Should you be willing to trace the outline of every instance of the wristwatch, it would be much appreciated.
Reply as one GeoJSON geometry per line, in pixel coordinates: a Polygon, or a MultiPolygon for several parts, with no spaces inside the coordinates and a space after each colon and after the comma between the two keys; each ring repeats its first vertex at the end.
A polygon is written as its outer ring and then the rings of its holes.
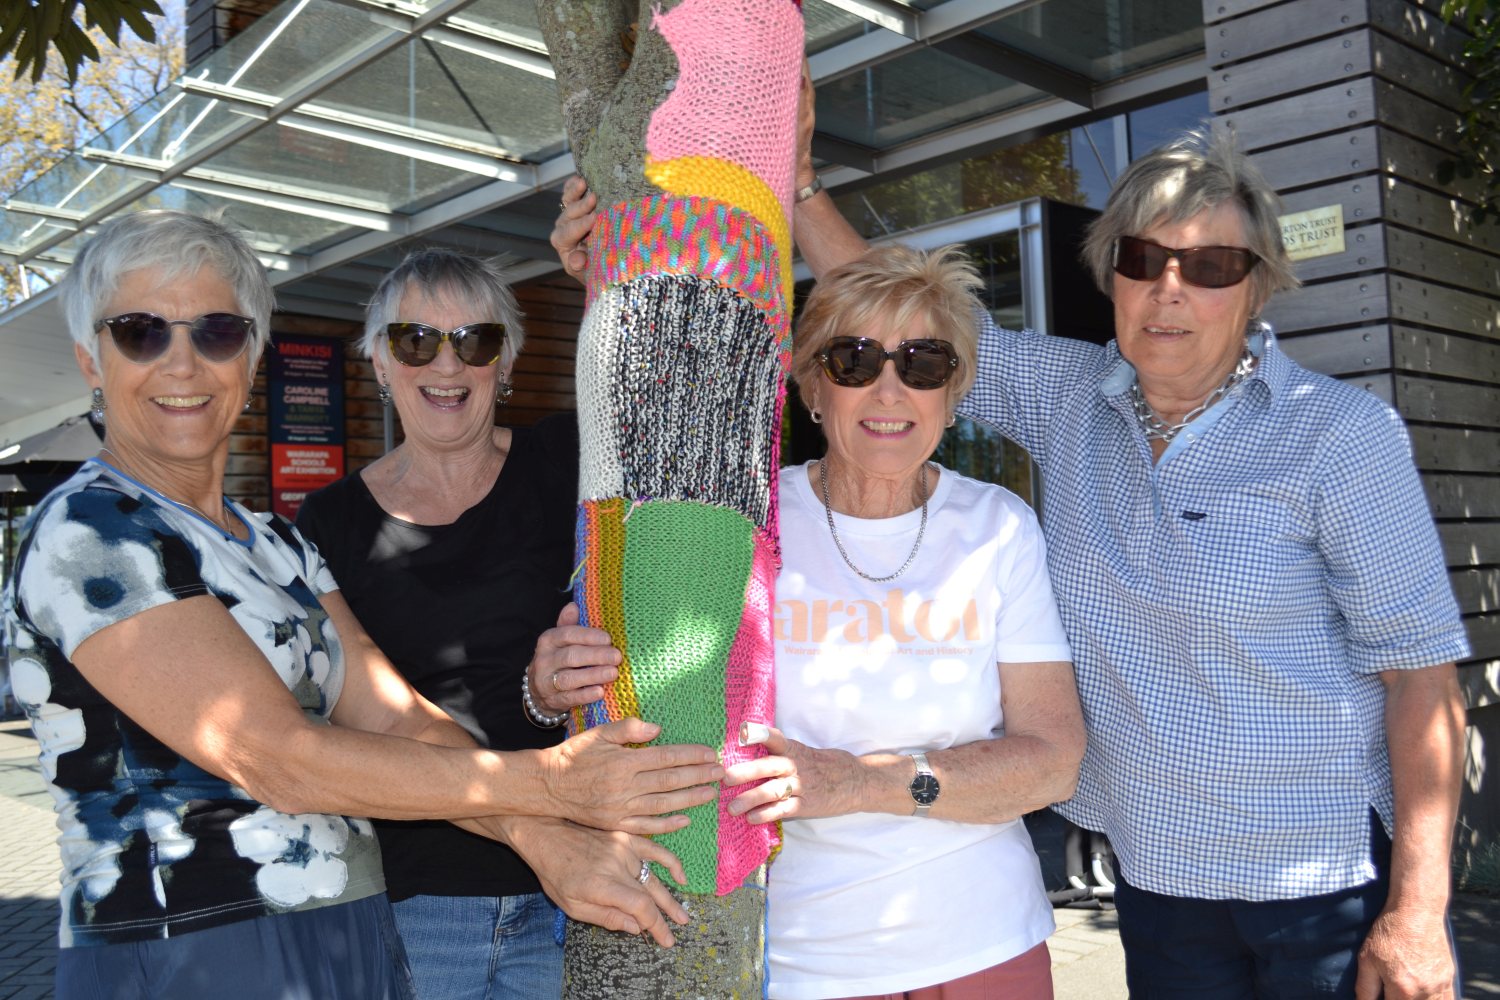
{"type": "Polygon", "coordinates": [[[909,792],[915,804],[912,816],[926,816],[938,798],[940,791],[940,784],[930,766],[925,753],[919,752],[911,755],[916,771],[908,787],[909,792]]]}

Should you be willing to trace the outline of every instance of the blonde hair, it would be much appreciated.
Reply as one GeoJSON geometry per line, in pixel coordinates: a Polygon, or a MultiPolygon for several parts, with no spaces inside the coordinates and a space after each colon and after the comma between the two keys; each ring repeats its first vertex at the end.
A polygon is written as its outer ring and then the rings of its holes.
{"type": "Polygon", "coordinates": [[[975,294],[983,285],[976,269],[962,249],[952,244],[927,253],[906,245],[891,243],[870,248],[857,259],[832,270],[819,279],[801,311],[795,335],[791,371],[805,405],[812,409],[818,383],[825,378],[818,357],[830,340],[842,336],[880,336],[883,331],[913,327],[919,318],[927,320],[929,336],[952,343],[960,366],[945,387],[950,413],[967,393],[975,380],[979,327],[975,294]]]}

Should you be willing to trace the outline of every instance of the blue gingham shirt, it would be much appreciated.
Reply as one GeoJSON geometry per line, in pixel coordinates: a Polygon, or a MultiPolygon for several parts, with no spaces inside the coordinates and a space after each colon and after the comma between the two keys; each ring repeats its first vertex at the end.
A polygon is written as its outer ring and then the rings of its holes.
{"type": "Polygon", "coordinates": [[[1077,794],[1058,810],[1081,826],[1106,832],[1131,883],[1158,893],[1203,898],[1284,899],[1337,891],[1373,879],[1368,815],[1372,806],[1391,829],[1393,800],[1380,671],[1430,666],[1466,657],[1469,649],[1401,419],[1376,397],[1295,365],[1271,340],[1254,337],[1261,361],[1243,385],[1183,430],[1155,465],[1128,392],[1135,373],[1115,347],[999,329],[985,317],[980,346],[979,380],[960,412],[993,425],[1028,450],[1042,470],[1042,519],[1060,611],[1073,647],[1089,739],[1077,794]]]}

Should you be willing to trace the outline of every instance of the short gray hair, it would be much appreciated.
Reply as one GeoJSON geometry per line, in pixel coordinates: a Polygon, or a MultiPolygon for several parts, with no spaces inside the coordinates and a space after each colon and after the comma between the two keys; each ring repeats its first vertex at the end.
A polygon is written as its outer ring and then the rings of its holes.
{"type": "Polygon", "coordinates": [[[1104,294],[1112,297],[1114,249],[1121,236],[1137,236],[1160,224],[1182,222],[1227,202],[1236,205],[1244,221],[1247,246],[1261,261],[1250,273],[1252,300],[1261,305],[1275,292],[1299,286],[1284,248],[1278,218],[1281,200],[1249,159],[1238,150],[1232,132],[1201,129],[1189,132],[1133,162],[1114,186],[1103,213],[1090,225],[1081,256],[1104,294]]]}
{"type": "MultiPolygon", "coordinates": [[[[58,286],[67,327],[73,340],[99,362],[97,332],[101,314],[126,273],[158,268],[165,279],[196,274],[201,267],[210,266],[233,290],[239,308],[255,322],[248,354],[252,373],[270,337],[270,317],[275,305],[274,294],[263,266],[242,235],[221,222],[175,210],[147,210],[105,221],[84,245],[58,286]]],[[[168,319],[193,319],[197,317],[164,317],[168,319]]]]}
{"type": "Polygon", "coordinates": [[[862,336],[872,327],[908,328],[919,317],[927,319],[931,337],[951,342],[961,364],[946,386],[948,409],[953,410],[974,384],[977,363],[980,305],[975,296],[983,284],[973,263],[960,247],[952,244],[927,252],[899,243],[887,243],[867,249],[861,256],[824,274],[817,282],[800,311],[793,346],[791,375],[805,404],[812,408],[812,387],[824,377],[819,356],[828,342],[838,336],[862,336]]]}
{"type": "Polygon", "coordinates": [[[501,366],[511,364],[520,352],[524,339],[521,321],[522,316],[499,261],[448,248],[432,247],[411,251],[399,265],[382,278],[367,306],[365,328],[360,347],[365,356],[373,358],[377,350],[389,351],[384,335],[388,324],[411,318],[397,315],[403,296],[413,292],[428,298],[476,305],[489,321],[502,322],[506,329],[500,360],[501,366]]]}

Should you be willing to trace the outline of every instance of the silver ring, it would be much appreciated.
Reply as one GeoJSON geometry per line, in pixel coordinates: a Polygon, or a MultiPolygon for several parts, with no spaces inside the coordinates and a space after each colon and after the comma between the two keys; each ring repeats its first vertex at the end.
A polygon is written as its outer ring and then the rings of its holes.
{"type": "Polygon", "coordinates": [[[645,885],[650,879],[652,874],[649,866],[649,862],[643,859],[641,862],[641,866],[638,878],[640,884],[645,885]]]}

